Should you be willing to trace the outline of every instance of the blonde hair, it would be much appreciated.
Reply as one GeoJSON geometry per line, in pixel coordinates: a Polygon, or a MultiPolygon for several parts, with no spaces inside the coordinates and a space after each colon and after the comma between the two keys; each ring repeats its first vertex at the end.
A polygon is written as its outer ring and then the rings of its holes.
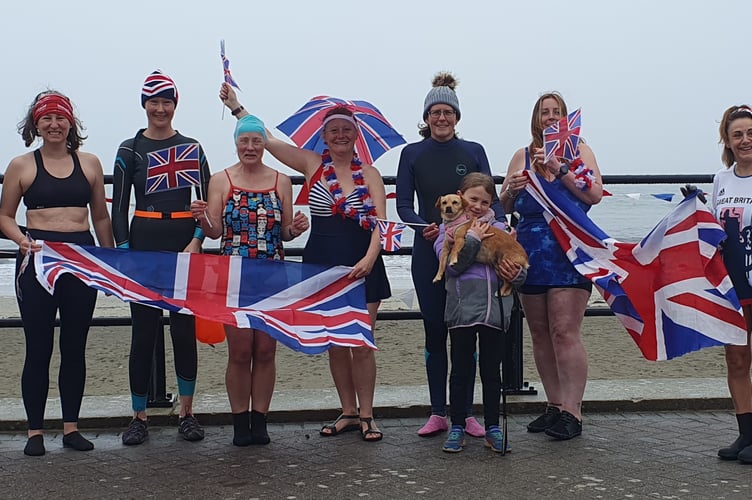
{"type": "Polygon", "coordinates": [[[568,115],[567,107],[562,95],[555,91],[553,91],[541,95],[536,102],[533,109],[531,120],[531,133],[532,137],[529,149],[531,157],[531,161],[534,168],[540,174],[544,174],[544,167],[536,162],[532,157],[534,151],[543,147],[543,134],[544,128],[541,123],[541,109],[543,101],[550,98],[555,99],[560,108],[562,118],[568,115]]]}

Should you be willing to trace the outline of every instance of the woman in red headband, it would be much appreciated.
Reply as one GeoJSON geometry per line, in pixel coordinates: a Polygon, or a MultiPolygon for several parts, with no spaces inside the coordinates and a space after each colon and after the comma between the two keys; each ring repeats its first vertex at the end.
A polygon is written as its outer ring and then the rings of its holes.
{"type": "Polygon", "coordinates": [[[18,244],[16,292],[26,340],[26,354],[21,383],[22,393],[28,421],[28,441],[24,450],[25,455],[38,456],[45,454],[43,435],[44,416],[49,384],[49,368],[54,340],[54,324],[58,309],[60,314],[60,340],[61,362],[58,380],[63,420],[63,446],[81,451],[93,450],[93,444],[78,432],[77,425],[86,377],[85,349],[89,327],[93,314],[97,293],[70,274],[60,276],[52,296],[36,281],[32,253],[42,249],[39,240],[95,245],[90,229],[90,217],[99,244],[106,247],[114,247],[110,218],[107,211],[101,163],[95,155],[77,150],[85,138],[81,134],[82,125],[75,116],[70,100],[60,93],[51,91],[37,95],[18,129],[27,147],[39,138],[42,143],[39,148],[12,159],[5,172],[0,203],[0,228],[5,236],[18,244]],[[15,216],[22,199],[26,207],[27,228],[23,229],[17,224],[15,216]]]}

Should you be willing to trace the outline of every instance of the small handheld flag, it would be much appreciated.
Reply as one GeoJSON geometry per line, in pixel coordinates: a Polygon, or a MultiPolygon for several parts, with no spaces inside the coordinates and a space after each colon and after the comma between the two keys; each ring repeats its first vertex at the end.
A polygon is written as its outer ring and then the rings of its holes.
{"type": "Polygon", "coordinates": [[[145,189],[146,194],[194,186],[200,186],[201,168],[199,145],[195,143],[186,143],[147,153],[148,164],[147,169],[147,177],[145,189]]]}
{"type": "Polygon", "coordinates": [[[379,223],[380,236],[382,249],[387,252],[393,252],[398,250],[401,246],[401,237],[406,225],[401,223],[380,220],[379,223]]]}
{"type": "Polygon", "coordinates": [[[221,40],[220,44],[221,52],[221,57],[223,65],[224,77],[224,81],[228,84],[240,90],[240,88],[232,76],[229,66],[230,62],[228,58],[226,57],[224,40],[221,40]]]}
{"type": "Polygon", "coordinates": [[[566,116],[556,123],[545,129],[543,133],[543,138],[545,154],[545,163],[553,156],[562,157],[572,161],[578,156],[577,150],[581,125],[581,107],[566,116]]]}

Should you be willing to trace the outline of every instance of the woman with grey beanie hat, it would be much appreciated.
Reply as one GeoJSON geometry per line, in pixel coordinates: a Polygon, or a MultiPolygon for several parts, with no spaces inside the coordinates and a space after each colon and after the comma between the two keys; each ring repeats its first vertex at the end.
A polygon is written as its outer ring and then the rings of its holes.
{"type": "MultiPolygon", "coordinates": [[[[425,226],[422,232],[417,230],[413,246],[411,267],[413,280],[423,318],[425,334],[425,355],[432,414],[427,423],[417,433],[422,436],[436,435],[448,429],[446,405],[448,365],[447,344],[448,331],[443,319],[446,296],[443,282],[432,283],[439,263],[433,249],[433,242],[439,234],[440,212],[434,205],[439,196],[457,192],[463,177],[469,173],[476,172],[492,175],[484,148],[479,144],[458,138],[455,128],[461,117],[459,101],[455,91],[457,81],[451,73],[439,72],[433,79],[433,85],[423,103],[423,123],[419,125],[419,133],[425,139],[405,146],[401,153],[396,182],[397,208],[399,216],[405,223],[425,226]],[[417,193],[418,208],[416,213],[414,202],[417,193]]],[[[466,433],[476,437],[484,437],[485,430],[472,415],[472,390],[468,390],[471,398],[467,403],[466,433]]],[[[498,220],[505,220],[504,210],[495,197],[492,206],[498,220]]]]}

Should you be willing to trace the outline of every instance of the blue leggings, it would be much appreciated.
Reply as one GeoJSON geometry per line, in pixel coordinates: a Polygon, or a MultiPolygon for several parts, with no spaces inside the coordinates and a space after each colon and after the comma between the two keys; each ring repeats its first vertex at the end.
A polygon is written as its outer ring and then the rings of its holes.
{"type": "MultiPolygon", "coordinates": [[[[416,233],[413,247],[411,268],[413,281],[423,319],[425,334],[425,359],[431,407],[431,414],[446,416],[447,396],[448,356],[447,349],[448,332],[444,319],[444,313],[446,298],[446,292],[444,288],[444,281],[437,283],[432,282],[438,268],[438,260],[433,249],[433,242],[428,241],[416,233]]],[[[467,395],[466,413],[469,417],[472,413],[475,372],[475,353],[473,353],[472,367],[472,376],[469,380],[467,395]]]]}
{"type": "MultiPolygon", "coordinates": [[[[18,281],[17,290],[21,297],[18,301],[26,342],[26,350],[21,382],[22,394],[30,431],[44,429],[44,417],[49,385],[49,368],[54,345],[54,324],[58,310],[60,318],[59,346],[61,358],[58,380],[63,422],[77,423],[84,390],[86,375],[85,351],[89,329],[98,293],[70,274],[63,274],[56,281],[54,294],[50,295],[39,283],[35,276],[34,261],[31,257],[27,268],[18,281]]],[[[50,241],[65,241],[85,245],[94,245],[94,240],[90,232],[62,233],[28,229],[34,238],[50,241]]],[[[19,252],[16,264],[16,275],[23,258],[19,252]]]]}

